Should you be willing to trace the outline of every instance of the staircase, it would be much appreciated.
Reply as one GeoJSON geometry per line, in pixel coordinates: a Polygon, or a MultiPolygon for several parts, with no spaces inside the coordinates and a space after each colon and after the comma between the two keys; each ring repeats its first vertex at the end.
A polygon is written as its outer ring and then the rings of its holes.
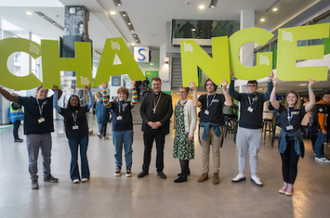
{"type": "Polygon", "coordinates": [[[137,102],[135,106],[131,111],[133,120],[133,125],[136,124],[141,124],[142,126],[142,119],[140,115],[140,109],[142,101],[142,96],[140,100],[140,101],[137,102]]]}

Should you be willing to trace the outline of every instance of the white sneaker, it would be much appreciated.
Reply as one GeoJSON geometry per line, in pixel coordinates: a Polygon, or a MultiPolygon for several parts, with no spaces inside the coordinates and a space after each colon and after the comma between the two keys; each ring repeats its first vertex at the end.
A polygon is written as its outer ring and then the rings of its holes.
{"type": "Polygon", "coordinates": [[[323,163],[330,163],[330,160],[326,159],[325,157],[319,158],[315,157],[315,160],[323,163]]]}
{"type": "Polygon", "coordinates": [[[234,178],[233,177],[232,182],[239,182],[245,180],[246,178],[243,174],[239,174],[234,178]]]}
{"type": "Polygon", "coordinates": [[[79,183],[81,181],[78,179],[74,179],[73,182],[75,184],[79,183]]]}
{"type": "Polygon", "coordinates": [[[258,186],[263,186],[263,185],[259,177],[255,176],[251,176],[251,181],[253,182],[258,186]]]}
{"type": "Polygon", "coordinates": [[[87,178],[82,178],[82,182],[86,182],[90,179],[87,178]]]}

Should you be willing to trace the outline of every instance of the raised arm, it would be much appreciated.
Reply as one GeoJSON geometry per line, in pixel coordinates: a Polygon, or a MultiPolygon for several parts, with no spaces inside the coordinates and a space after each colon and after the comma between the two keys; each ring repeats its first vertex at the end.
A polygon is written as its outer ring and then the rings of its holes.
{"type": "Polygon", "coordinates": [[[274,108],[274,109],[278,110],[280,107],[280,106],[279,102],[275,100],[276,90],[278,82],[280,82],[280,80],[276,78],[273,81],[273,87],[270,97],[270,101],[272,105],[274,108]]]}
{"type": "Polygon", "coordinates": [[[132,99],[130,104],[131,108],[133,108],[137,102],[138,100],[138,94],[136,90],[136,85],[135,87],[136,83],[136,82],[135,78],[132,82],[131,80],[132,86],[132,99]]]}
{"type": "Polygon", "coordinates": [[[268,77],[268,81],[267,90],[264,94],[264,96],[263,96],[265,101],[269,100],[270,99],[270,95],[273,88],[273,86],[272,79],[274,78],[274,74],[272,71],[268,77]]]}
{"type": "Polygon", "coordinates": [[[58,104],[58,98],[59,100],[58,95],[58,86],[54,85],[52,90],[54,91],[53,102],[53,106],[59,114],[60,112],[61,114],[61,109],[58,104]]]}
{"type": "Polygon", "coordinates": [[[237,92],[234,88],[234,82],[235,84],[234,80],[235,82],[234,72],[232,71],[230,71],[230,80],[231,80],[229,88],[229,95],[233,97],[234,99],[238,100],[239,92],[237,92]]]}
{"type": "Polygon", "coordinates": [[[309,81],[308,87],[309,93],[309,99],[310,99],[309,103],[305,105],[305,111],[307,112],[312,110],[316,102],[315,100],[315,96],[312,88],[313,84],[314,86],[315,80],[311,78],[307,81],[309,81]]]}
{"type": "Polygon", "coordinates": [[[228,106],[232,106],[232,100],[228,92],[227,88],[228,84],[226,79],[225,79],[221,81],[222,88],[224,96],[225,96],[225,100],[224,105],[228,106]]]}
{"type": "Polygon", "coordinates": [[[87,90],[88,90],[89,102],[88,106],[87,107],[88,110],[93,106],[95,102],[91,92],[90,89],[91,89],[90,85],[89,85],[84,88],[87,90]]]}
{"type": "Polygon", "coordinates": [[[17,104],[19,104],[18,96],[17,95],[13,95],[7,91],[3,89],[0,87],[0,91],[1,95],[9,101],[13,102],[17,104]]]}
{"type": "Polygon", "coordinates": [[[107,83],[105,80],[102,84],[103,91],[102,93],[102,97],[103,105],[110,109],[112,106],[107,96],[107,92],[106,87],[107,87],[107,83]]]}
{"type": "Polygon", "coordinates": [[[189,88],[193,90],[193,103],[194,107],[199,107],[201,106],[201,102],[198,101],[197,94],[197,89],[194,82],[192,81],[190,82],[189,83],[189,88]]]}

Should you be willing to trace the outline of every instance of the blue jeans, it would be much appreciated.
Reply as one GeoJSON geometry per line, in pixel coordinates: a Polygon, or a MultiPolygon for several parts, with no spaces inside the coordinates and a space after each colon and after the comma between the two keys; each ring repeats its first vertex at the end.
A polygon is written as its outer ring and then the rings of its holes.
{"type": "Polygon", "coordinates": [[[80,143],[81,168],[82,176],[82,178],[86,178],[89,179],[90,175],[87,157],[87,150],[89,137],[87,136],[85,137],[77,140],[71,139],[68,140],[70,149],[71,151],[71,157],[70,174],[71,180],[80,179],[78,162],[78,148],[80,143]]]}
{"type": "Polygon", "coordinates": [[[115,149],[114,155],[115,159],[116,166],[121,167],[122,165],[122,154],[123,144],[124,146],[126,166],[127,167],[131,167],[132,165],[132,155],[133,149],[132,151],[133,135],[133,130],[129,130],[125,131],[112,131],[113,142],[115,149]]]}
{"type": "Polygon", "coordinates": [[[315,149],[316,157],[318,158],[322,158],[323,156],[323,142],[326,135],[321,132],[323,131],[319,130],[318,132],[318,136],[316,141],[315,144],[315,149]]]}

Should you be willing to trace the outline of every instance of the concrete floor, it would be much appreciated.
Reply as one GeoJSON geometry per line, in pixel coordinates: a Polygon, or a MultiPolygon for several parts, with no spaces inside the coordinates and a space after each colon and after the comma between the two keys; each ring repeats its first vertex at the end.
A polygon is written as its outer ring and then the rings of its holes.
{"type": "MultiPolygon", "coordinates": [[[[176,174],[180,172],[179,161],[172,158],[172,145],[174,137],[173,131],[166,137],[165,154],[165,172],[168,177],[165,181],[157,177],[155,167],[155,148],[153,152],[150,174],[140,180],[136,176],[141,170],[143,155],[143,146],[142,133],[139,125],[134,125],[134,133],[132,178],[127,178],[123,175],[119,177],[114,177],[115,165],[113,155],[114,151],[111,139],[103,142],[94,134],[90,138],[88,153],[91,175],[91,181],[86,183],[72,184],[69,174],[70,153],[66,137],[58,137],[56,132],[52,134],[53,138],[52,161],[52,174],[60,179],[58,184],[46,183],[39,179],[40,190],[31,190],[28,169],[28,158],[24,136],[24,143],[13,143],[12,128],[0,128],[0,217],[29,217],[33,218],[40,217],[145,217],[246,217],[261,218],[282,217],[328,217],[330,213],[330,164],[315,163],[309,140],[305,140],[306,157],[299,160],[299,171],[295,186],[295,194],[291,197],[279,194],[278,190],[282,185],[281,162],[277,147],[272,148],[268,137],[265,145],[261,145],[259,154],[258,175],[264,183],[264,187],[258,187],[249,180],[250,176],[249,167],[247,171],[247,180],[234,185],[230,180],[238,174],[237,165],[237,149],[232,139],[232,135],[228,135],[221,152],[220,185],[212,185],[212,178],[202,184],[196,182],[202,171],[201,148],[195,136],[196,158],[190,162],[191,175],[186,183],[177,184],[172,181],[177,178],[176,174]]],[[[42,161],[40,157],[39,162],[39,176],[42,176],[42,161]]],[[[326,154],[330,155],[330,148],[326,145],[326,154]]],[[[94,120],[93,131],[97,132],[97,127],[94,120]]],[[[59,121],[55,121],[57,130],[59,121]]],[[[22,137],[22,126],[19,133],[22,137]]]]}

